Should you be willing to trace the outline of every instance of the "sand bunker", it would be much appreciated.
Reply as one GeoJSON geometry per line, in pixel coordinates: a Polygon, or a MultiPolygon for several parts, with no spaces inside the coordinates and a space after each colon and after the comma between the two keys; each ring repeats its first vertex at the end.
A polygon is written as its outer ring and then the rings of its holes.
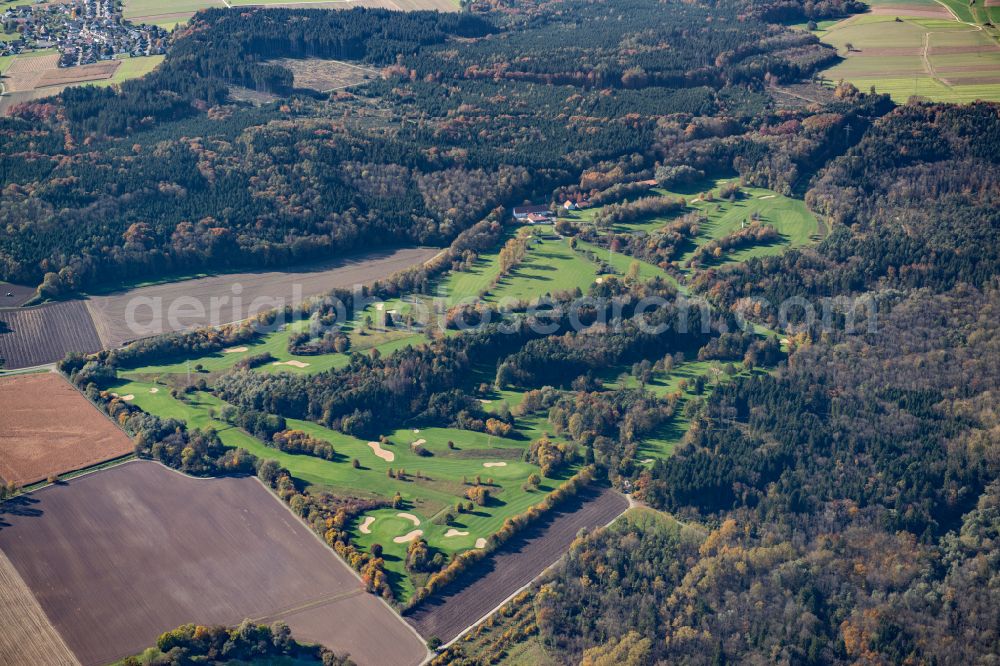
{"type": "Polygon", "coordinates": [[[373,441],[368,443],[368,446],[372,449],[375,455],[387,462],[393,462],[395,457],[393,452],[382,449],[380,442],[373,441]]]}
{"type": "Polygon", "coordinates": [[[415,434],[419,434],[420,430],[418,429],[413,429],[412,433],[413,432],[415,434]]]}
{"type": "Polygon", "coordinates": [[[484,538],[478,538],[475,543],[475,548],[480,549],[485,548],[488,541],[484,538]]]}
{"type": "Polygon", "coordinates": [[[492,400],[486,399],[479,399],[480,403],[485,405],[487,404],[491,404],[492,402],[492,400]]]}
{"type": "Polygon", "coordinates": [[[467,531],[461,531],[454,528],[450,528],[445,534],[445,538],[448,538],[458,536],[466,536],[470,533],[467,531]]]}
{"type": "Polygon", "coordinates": [[[367,516],[359,527],[360,532],[364,534],[371,534],[371,530],[370,527],[375,520],[375,517],[371,516],[367,516]]]}
{"type": "Polygon", "coordinates": [[[411,446],[417,447],[426,444],[426,440],[421,438],[411,443],[411,446]]]}
{"type": "Polygon", "coordinates": [[[155,394],[159,392],[159,388],[155,387],[151,387],[149,391],[151,394],[155,394]]]}
{"type": "Polygon", "coordinates": [[[769,195],[760,196],[759,199],[765,200],[763,199],[772,199],[776,197],[777,196],[773,194],[771,194],[769,195]]]}
{"type": "Polygon", "coordinates": [[[398,517],[409,520],[416,526],[420,525],[420,519],[412,513],[401,512],[396,514],[398,517]]]}
{"type": "Polygon", "coordinates": [[[393,538],[393,541],[398,544],[406,543],[411,541],[423,535],[423,531],[419,529],[415,529],[405,535],[393,538]]]}
{"type": "Polygon", "coordinates": [[[236,347],[233,347],[222,350],[224,354],[239,353],[248,351],[248,347],[244,346],[240,346],[236,347]]]}
{"type": "Polygon", "coordinates": [[[111,395],[114,397],[119,398],[122,400],[126,401],[130,401],[134,400],[134,394],[129,394],[122,396],[117,393],[112,392],[111,395]]]}
{"type": "Polygon", "coordinates": [[[482,465],[487,468],[498,467],[503,467],[507,466],[507,462],[487,462],[482,465]]]}
{"type": "Polygon", "coordinates": [[[640,462],[644,464],[650,464],[654,462],[654,459],[652,458],[647,458],[640,461],[640,462]]]}
{"type": "Polygon", "coordinates": [[[289,366],[297,368],[306,368],[311,364],[295,360],[290,360],[288,361],[277,361],[271,364],[277,366],[289,366]]]}

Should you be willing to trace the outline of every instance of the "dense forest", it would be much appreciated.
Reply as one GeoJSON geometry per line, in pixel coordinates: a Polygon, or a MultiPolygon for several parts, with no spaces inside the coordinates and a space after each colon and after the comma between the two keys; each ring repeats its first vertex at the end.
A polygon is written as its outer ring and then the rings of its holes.
{"type": "MultiPolygon", "coordinates": [[[[764,306],[790,296],[862,297],[868,304],[823,326],[803,319],[788,332],[792,353],[776,372],[739,377],[716,389],[692,415],[692,426],[674,455],[634,474],[636,497],[666,514],[639,514],[578,541],[569,557],[518,606],[501,613],[468,644],[457,644],[439,658],[439,663],[483,663],[513,652],[522,642],[538,641],[549,655],[564,663],[984,663],[1000,655],[997,538],[1000,533],[997,398],[1000,393],[1000,264],[995,256],[997,184],[994,177],[1000,108],[982,103],[963,107],[925,104],[901,108],[875,123],[862,142],[818,173],[809,192],[810,202],[831,214],[834,232],[817,247],[702,273],[695,286],[725,309],[757,296],[764,306]]],[[[758,319],[774,321],[774,311],[756,310],[758,319]]]]}
{"type": "Polygon", "coordinates": [[[694,123],[710,134],[722,128],[735,135],[772,120],[766,85],[807,76],[837,56],[814,37],[745,15],[740,3],[698,4],[630,0],[609,16],[606,3],[572,0],[572,9],[543,5],[529,15],[402,13],[362,9],[343,11],[268,9],[204,11],[176,36],[165,62],[148,76],[111,88],[71,87],[55,98],[20,105],[0,121],[0,172],[5,204],[0,214],[0,279],[43,285],[42,296],[54,297],[105,282],[206,269],[281,265],[325,257],[376,244],[445,244],[499,204],[511,205],[575,182],[582,171],[623,159],[629,171],[648,170],[669,151],[673,129],[694,123]],[[293,89],[292,72],[271,60],[280,57],[342,58],[380,68],[381,76],[348,91],[327,95],[293,89]],[[235,87],[281,93],[285,100],[255,108],[230,96],[235,87]]]}

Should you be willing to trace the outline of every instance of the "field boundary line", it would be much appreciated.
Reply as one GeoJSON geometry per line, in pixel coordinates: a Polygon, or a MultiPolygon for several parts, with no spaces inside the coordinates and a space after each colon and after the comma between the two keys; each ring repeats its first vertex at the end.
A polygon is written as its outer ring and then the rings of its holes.
{"type": "MultiPolygon", "coordinates": [[[[461,631],[456,637],[440,646],[438,650],[444,650],[457,642],[470,631],[483,623],[515,597],[533,585],[543,576],[561,562],[567,556],[569,548],[555,560],[547,566],[529,581],[520,587],[481,617],[461,631]]],[[[632,505],[629,495],[625,495],[611,488],[610,492],[620,495],[627,501],[626,507],[607,523],[593,531],[602,531],[608,528],[630,509],[632,505]]],[[[434,653],[423,662],[422,666],[431,662],[438,654],[434,653]]]]}
{"type": "MultiPolygon", "coordinates": [[[[46,633],[49,629],[53,638],[57,640],[58,644],[47,646],[65,654],[48,654],[53,660],[48,664],[57,664],[62,659],[69,658],[71,666],[81,666],[81,662],[75,653],[71,650],[62,634],[52,621],[42,606],[35,593],[26,582],[18,569],[5,553],[0,549],[0,579],[9,578],[4,586],[8,592],[20,592],[25,604],[30,607],[17,609],[14,604],[7,605],[7,611],[26,610],[33,611],[34,618],[20,615],[19,620],[39,619],[47,623],[47,627],[36,625],[35,629],[42,629],[41,633],[46,633]]],[[[26,641],[34,647],[43,647],[35,642],[26,641]]],[[[14,637],[15,642],[20,642],[20,638],[14,637]]],[[[37,640],[39,631],[34,633],[37,640]]],[[[1,653],[4,645],[0,645],[1,653]]]]}
{"type": "Polygon", "coordinates": [[[355,589],[345,592],[331,593],[327,595],[311,599],[278,610],[258,618],[252,618],[252,621],[258,624],[269,624],[282,616],[322,607],[355,597],[365,593],[363,589],[355,589]]]}
{"type": "MultiPolygon", "coordinates": [[[[307,531],[329,551],[337,561],[353,575],[360,585],[359,589],[365,594],[370,594],[365,589],[360,574],[354,569],[317,533],[299,516],[269,487],[258,476],[253,475],[257,482],[261,484],[273,499],[285,508],[285,510],[306,527],[307,531]]],[[[399,622],[406,626],[411,633],[416,636],[421,644],[426,646],[426,639],[408,622],[381,596],[372,594],[371,596],[376,597],[392,614],[399,622]]],[[[426,663],[436,655],[427,648],[427,652],[421,664],[426,663]]]]}

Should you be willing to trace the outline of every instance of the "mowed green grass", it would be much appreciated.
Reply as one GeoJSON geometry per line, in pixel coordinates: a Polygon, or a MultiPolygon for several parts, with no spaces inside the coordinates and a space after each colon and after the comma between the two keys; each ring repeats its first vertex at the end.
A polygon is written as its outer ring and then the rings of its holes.
{"type": "Polygon", "coordinates": [[[151,378],[174,375],[185,381],[190,370],[192,382],[203,376],[209,381],[214,375],[232,369],[241,359],[269,352],[276,360],[256,368],[258,372],[274,373],[313,374],[344,367],[350,362],[350,355],[356,352],[367,353],[376,348],[384,356],[410,345],[416,346],[426,341],[424,334],[400,328],[378,329],[367,330],[363,325],[364,317],[374,314],[374,308],[370,307],[345,324],[345,331],[352,342],[347,352],[316,355],[301,355],[288,352],[288,343],[291,333],[307,326],[307,321],[291,322],[280,330],[260,335],[256,340],[220,351],[161,364],[149,364],[126,369],[124,376],[135,378],[151,378]]]}
{"type": "MultiPolygon", "coordinates": [[[[522,459],[530,442],[550,432],[545,416],[517,417],[515,437],[503,438],[451,428],[412,426],[383,433],[393,443],[385,448],[395,456],[391,463],[377,456],[366,442],[311,422],[289,419],[287,425],[330,443],[338,453],[334,461],[282,452],[215,417],[224,405],[212,392],[194,392],[181,399],[172,397],[170,387],[186,385],[189,368],[192,381],[202,377],[210,384],[246,356],[268,352],[280,361],[299,361],[304,367],[266,364],[254,372],[316,373],[346,366],[351,352],[377,349],[383,354],[426,341],[423,333],[404,330],[367,330],[365,319],[377,319],[377,309],[371,306],[348,322],[345,328],[351,340],[350,352],[308,356],[294,356],[287,351],[289,335],[309,324],[299,321],[240,346],[246,350],[211,354],[121,370],[114,392],[132,396],[132,403],[150,413],[187,422],[190,427],[216,430],[225,446],[245,448],[258,457],[275,459],[302,484],[347,495],[390,499],[399,491],[405,505],[397,510],[383,509],[358,518],[350,527],[354,542],[364,549],[380,543],[397,598],[406,599],[422,579],[405,571],[406,544],[393,540],[419,528],[432,549],[454,554],[473,547],[500,529],[504,520],[539,502],[577,469],[573,465],[535,489],[525,487],[528,476],[541,470],[522,459]],[[443,524],[443,513],[453,509],[477,475],[490,484],[494,497],[488,505],[456,516],[450,524],[443,524]],[[420,438],[433,456],[418,456],[409,446],[420,438]],[[389,478],[389,469],[406,469],[407,479],[389,478]],[[367,517],[375,518],[367,534],[359,529],[367,517]],[[401,511],[416,515],[419,525],[397,515],[401,511]],[[505,465],[485,467],[487,462],[505,465]]],[[[487,291],[487,301],[530,300],[547,293],[579,288],[585,293],[597,278],[597,264],[585,251],[593,251],[624,275],[634,260],[581,242],[575,249],[548,226],[540,226],[524,262],[491,288],[499,269],[497,251],[483,254],[472,270],[445,275],[435,289],[451,303],[487,291]]],[[[748,189],[746,199],[734,202],[696,202],[709,216],[699,243],[729,232],[753,211],[777,225],[787,237],[780,246],[754,249],[769,252],[808,242],[816,230],[816,221],[799,203],[764,190],[748,189]]],[[[640,446],[640,460],[670,455],[688,427],[681,412],[640,446]]],[[[647,387],[660,396],[680,390],[681,381],[710,371],[712,365],[691,361],[656,379],[647,387]]],[[[519,405],[524,394],[517,390],[503,390],[488,396],[487,412],[519,405]]],[[[403,316],[416,302],[427,303],[428,297],[409,297],[384,303],[384,310],[396,310],[403,316]]],[[[468,387],[491,382],[496,368],[483,368],[470,374],[468,387]]],[[[639,261],[641,280],[665,274],[659,267],[639,261]]],[[[640,222],[627,228],[652,228],[669,220],[640,222]]],[[[614,388],[621,368],[608,373],[608,388],[614,388]]]]}
{"type": "MultiPolygon", "coordinates": [[[[874,86],[877,91],[890,94],[896,102],[904,102],[914,95],[934,101],[962,103],[977,100],[1000,100],[1000,45],[989,32],[969,24],[943,18],[907,17],[905,6],[899,6],[901,22],[891,15],[862,15],[849,18],[824,31],[821,36],[823,41],[837,48],[845,60],[822,73],[831,81],[846,80],[865,90],[874,86]],[[846,50],[849,43],[853,50],[846,50]]],[[[961,19],[974,23],[973,17],[958,15],[961,19]]],[[[906,2],[917,8],[917,3],[906,2]]]]}
{"type": "MultiPolygon", "coordinates": [[[[544,479],[538,490],[523,488],[530,474],[540,473],[540,468],[521,459],[529,443],[547,432],[547,422],[536,417],[518,418],[518,439],[503,438],[470,431],[439,427],[398,429],[384,433],[393,444],[383,447],[394,454],[391,463],[376,455],[367,442],[307,421],[288,419],[287,428],[301,430],[332,445],[338,454],[334,460],[282,452],[214,417],[225,404],[209,392],[195,392],[180,400],[173,397],[167,384],[123,378],[112,389],[121,396],[132,396],[131,403],[158,416],[184,421],[190,428],[215,429],[223,443],[231,447],[241,447],[259,457],[275,459],[297,479],[310,486],[352,496],[391,499],[397,491],[405,499],[402,510],[417,516],[423,536],[431,547],[451,554],[474,547],[477,539],[486,538],[500,529],[505,519],[540,501],[577,468],[571,466],[552,479],[544,479]],[[464,492],[478,475],[484,483],[491,479],[494,498],[488,505],[460,515],[451,525],[432,523],[433,518],[464,500],[464,492]],[[410,444],[421,439],[433,456],[425,457],[414,453],[410,444]],[[388,469],[407,471],[406,481],[389,477],[388,469]],[[445,537],[451,527],[469,534],[445,537]],[[484,463],[505,463],[501,466],[486,467],[484,463]],[[352,466],[355,459],[359,460],[360,468],[352,466]],[[447,445],[450,440],[456,445],[454,450],[447,445]]],[[[377,519],[378,531],[368,535],[359,530],[363,515],[352,528],[356,543],[366,548],[377,542],[383,546],[396,594],[405,599],[415,587],[403,566],[407,544],[392,541],[416,528],[377,519]]],[[[386,511],[374,514],[385,518],[386,511]]]]}
{"type": "MultiPolygon", "coordinates": [[[[718,266],[745,261],[753,257],[777,255],[790,248],[803,246],[817,241],[819,230],[817,220],[801,200],[792,199],[763,188],[743,187],[741,197],[732,202],[725,200],[706,201],[697,194],[682,194],[657,188],[654,192],[661,195],[684,196],[687,202],[686,212],[701,211],[708,217],[700,226],[698,235],[675,260],[681,267],[694,254],[698,247],[739,230],[742,223],[756,214],[763,223],[774,226],[782,236],[779,242],[748,247],[725,253],[719,260],[708,265],[718,266]]],[[[615,225],[615,232],[652,232],[679,218],[683,213],[651,217],[632,223],[615,225]]],[[[700,192],[717,192],[719,187],[733,179],[723,178],[704,183],[700,192]]],[[[574,214],[575,218],[583,223],[592,221],[601,208],[597,207],[574,214]]],[[[604,249],[601,257],[607,260],[608,253],[604,249]]],[[[620,262],[627,268],[628,257],[620,262]]]]}
{"type": "Polygon", "coordinates": [[[113,76],[109,79],[102,81],[95,82],[95,84],[103,86],[120,83],[127,80],[141,77],[149,73],[165,59],[165,55],[153,55],[140,57],[124,58],[113,76]]]}
{"type": "Polygon", "coordinates": [[[481,256],[470,270],[451,273],[440,282],[436,294],[447,299],[449,303],[478,299],[482,293],[486,302],[495,304],[516,301],[530,301],[544,295],[574,290],[578,288],[585,293],[598,277],[597,264],[570,247],[567,239],[561,238],[555,234],[551,225],[539,225],[531,228],[535,234],[525,259],[497,282],[495,286],[491,286],[500,271],[498,252],[487,253],[481,256]]]}
{"type": "Polygon", "coordinates": [[[621,253],[615,253],[583,241],[577,240],[577,251],[588,251],[593,253],[603,261],[608,263],[616,270],[618,275],[627,275],[633,264],[637,264],[639,268],[638,275],[640,281],[648,281],[656,277],[663,277],[674,283],[673,278],[657,266],[621,253]]]}

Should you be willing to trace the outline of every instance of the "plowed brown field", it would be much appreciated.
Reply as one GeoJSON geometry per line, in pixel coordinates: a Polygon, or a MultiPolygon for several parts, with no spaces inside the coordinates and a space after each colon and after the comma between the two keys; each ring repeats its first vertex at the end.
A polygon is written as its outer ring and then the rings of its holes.
{"type": "Polygon", "coordinates": [[[152,646],[161,632],[188,623],[233,625],[245,618],[261,621],[286,620],[296,637],[307,642],[319,642],[340,653],[348,652],[358,665],[417,666],[427,654],[417,634],[377,597],[363,592],[354,573],[294,515],[255,478],[194,479],[149,461],[134,461],[45,488],[0,505],[0,550],[7,556],[73,654],[85,666],[106,664],[152,646]]]}
{"type": "Polygon", "coordinates": [[[68,351],[95,352],[101,350],[101,343],[85,303],[79,299],[29,308],[0,310],[0,358],[8,369],[22,368],[51,363],[62,359],[68,351]]]}
{"type": "Polygon", "coordinates": [[[13,666],[24,664],[34,666],[71,666],[79,664],[49,621],[36,600],[6,556],[0,551],[0,628],[0,663],[13,666]]]}
{"type": "Polygon", "coordinates": [[[0,377],[0,476],[3,480],[23,486],[43,480],[49,477],[84,468],[131,453],[134,447],[128,436],[110,421],[59,375],[52,373],[0,377]]]}

